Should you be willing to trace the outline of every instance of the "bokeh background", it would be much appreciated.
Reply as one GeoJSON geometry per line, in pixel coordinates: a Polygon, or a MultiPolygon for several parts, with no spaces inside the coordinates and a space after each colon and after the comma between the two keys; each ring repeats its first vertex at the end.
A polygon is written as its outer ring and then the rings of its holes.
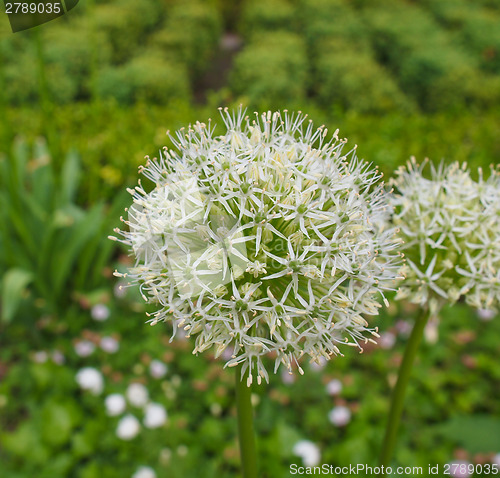
{"type": "MultiPolygon", "coordinates": [[[[170,141],[165,134],[195,121],[218,120],[217,107],[243,105],[251,111],[270,108],[306,111],[318,126],[323,124],[345,136],[363,158],[378,165],[387,177],[410,157],[465,161],[474,169],[498,162],[500,151],[500,3],[496,0],[183,0],[87,0],[62,17],[37,28],[12,34],[6,14],[0,16],[0,473],[1,478],[152,478],[226,478],[240,476],[232,373],[208,355],[193,357],[191,343],[181,337],[170,344],[169,325],[145,326],[147,308],[136,289],[125,288],[111,275],[114,269],[125,271],[131,260],[125,249],[107,239],[131,198],[124,190],[137,184],[137,167],[170,141]],[[146,418],[145,402],[159,403],[168,413],[166,418],[146,418]],[[111,394],[127,395],[125,407],[110,409],[105,400],[111,394]],[[123,417],[135,416],[140,427],[132,426],[124,440],[123,417]],[[91,374],[81,379],[86,366],[97,370],[102,380],[91,374]],[[132,383],[144,384],[139,393],[132,383]]],[[[361,463],[375,465],[381,443],[390,394],[416,309],[396,303],[372,321],[382,331],[380,344],[318,366],[305,365],[305,376],[278,375],[253,391],[262,477],[288,477],[290,464],[328,463],[340,466],[361,463]],[[303,439],[312,442],[304,455],[303,439]]],[[[409,467],[456,462],[491,463],[500,459],[500,321],[494,312],[477,314],[461,303],[428,325],[406,404],[395,462],[409,467]]]]}

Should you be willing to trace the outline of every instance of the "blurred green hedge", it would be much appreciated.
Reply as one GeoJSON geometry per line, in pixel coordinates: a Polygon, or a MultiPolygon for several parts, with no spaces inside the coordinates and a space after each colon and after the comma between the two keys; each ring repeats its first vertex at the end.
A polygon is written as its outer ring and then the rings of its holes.
{"type": "Polygon", "coordinates": [[[298,25],[296,11],[294,3],[286,0],[246,0],[243,4],[241,16],[239,23],[239,31],[245,39],[250,40],[262,34],[279,30],[291,32],[297,32],[298,25]]]}
{"type": "Polygon", "coordinates": [[[299,35],[282,31],[262,33],[253,39],[236,58],[230,81],[233,90],[251,104],[263,107],[279,107],[305,99],[308,81],[308,66],[305,45],[302,39],[299,35]]]}
{"type": "Polygon", "coordinates": [[[403,91],[414,98],[424,110],[431,111],[449,108],[463,108],[473,105],[481,107],[485,102],[485,89],[490,102],[495,102],[499,99],[496,82],[481,74],[473,57],[458,45],[454,45],[449,36],[432,18],[429,13],[413,5],[394,3],[392,7],[382,10],[371,6],[362,11],[371,32],[373,43],[380,61],[386,63],[397,77],[403,91]]]}
{"type": "Polygon", "coordinates": [[[164,104],[173,99],[189,99],[190,95],[188,73],[185,65],[174,60],[165,59],[161,51],[149,50],[147,55],[143,55],[133,58],[125,64],[115,67],[107,67],[98,77],[97,90],[100,97],[113,98],[124,104],[131,104],[140,100],[160,104],[164,104]]]}

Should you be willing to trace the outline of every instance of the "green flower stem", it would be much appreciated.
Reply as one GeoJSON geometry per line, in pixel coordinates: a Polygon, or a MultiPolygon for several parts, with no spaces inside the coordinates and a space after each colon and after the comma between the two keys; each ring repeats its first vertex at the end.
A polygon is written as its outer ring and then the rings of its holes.
{"type": "Polygon", "coordinates": [[[241,373],[241,365],[236,367],[236,393],[237,411],[239,438],[240,454],[243,473],[243,478],[257,478],[257,464],[256,455],[255,436],[253,424],[253,413],[251,401],[251,387],[247,387],[248,370],[242,378],[241,373]]]}
{"type": "Polygon", "coordinates": [[[390,465],[394,450],[399,426],[404,404],[405,393],[411,374],[412,368],[423,333],[430,314],[427,309],[422,309],[415,322],[405,350],[404,356],[398,374],[397,382],[392,395],[390,410],[380,458],[380,464],[386,467],[390,465]]]}

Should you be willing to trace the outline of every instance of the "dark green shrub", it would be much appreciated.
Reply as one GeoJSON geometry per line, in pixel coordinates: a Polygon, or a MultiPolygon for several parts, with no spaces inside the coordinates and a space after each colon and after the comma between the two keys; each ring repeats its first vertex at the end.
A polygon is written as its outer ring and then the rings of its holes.
{"type": "Polygon", "coordinates": [[[369,50],[370,46],[368,31],[358,13],[354,10],[343,0],[301,0],[300,17],[303,31],[313,56],[318,55],[328,47],[324,44],[325,40],[329,40],[333,37],[337,37],[350,45],[365,50],[369,50]]]}
{"type": "Polygon", "coordinates": [[[28,49],[23,52],[18,53],[16,61],[6,63],[4,67],[4,71],[7,88],[6,95],[9,103],[16,105],[24,103],[33,103],[37,101],[38,95],[38,85],[37,66],[34,60],[34,54],[28,49]]]}
{"type": "Polygon", "coordinates": [[[450,69],[435,82],[426,99],[426,106],[429,111],[458,108],[463,109],[471,106],[483,108],[500,103],[500,76],[485,75],[475,70],[472,70],[466,66],[460,68],[460,65],[455,65],[450,69]]]}
{"type": "Polygon", "coordinates": [[[460,31],[463,44],[473,52],[482,68],[493,73],[500,74],[500,15],[491,12],[481,11],[468,16],[464,22],[462,30],[460,31]]]}
{"type": "Polygon", "coordinates": [[[438,2],[431,0],[424,0],[425,7],[429,9],[435,17],[449,28],[460,28],[464,21],[473,11],[477,9],[477,5],[474,4],[465,0],[443,0],[438,2]]]}
{"type": "Polygon", "coordinates": [[[179,63],[166,59],[161,52],[151,50],[145,55],[137,56],[127,63],[116,67],[109,67],[98,77],[98,91],[100,96],[116,98],[120,102],[129,104],[139,100],[149,101],[159,104],[164,104],[173,99],[185,99],[189,97],[189,82],[185,66],[179,63]]]}
{"type": "Polygon", "coordinates": [[[89,32],[79,22],[46,30],[44,38],[45,56],[50,84],[53,88],[55,94],[54,99],[69,101],[70,100],[86,98],[90,96],[88,83],[93,61],[97,69],[110,62],[111,50],[102,32],[89,32]],[[62,91],[65,81],[67,83],[66,94],[62,91]]]}
{"type": "Polygon", "coordinates": [[[318,88],[315,92],[322,105],[339,105],[344,108],[363,113],[380,113],[398,109],[403,110],[410,110],[410,103],[387,72],[367,53],[344,47],[334,51],[327,51],[318,58],[316,83],[318,88]]]}
{"type": "Polygon", "coordinates": [[[260,106],[281,108],[293,101],[299,101],[306,96],[308,69],[304,44],[300,36],[285,32],[261,34],[240,52],[236,58],[234,68],[231,75],[231,84],[234,91],[239,95],[245,96],[253,105],[260,106]]]}
{"type": "Polygon", "coordinates": [[[197,76],[206,69],[217,48],[221,32],[221,18],[219,13],[212,5],[196,1],[192,1],[184,3],[177,3],[167,9],[167,18],[158,31],[151,36],[150,43],[153,47],[161,48],[168,56],[175,56],[179,62],[185,63],[193,76],[197,76]]]}
{"type": "Polygon", "coordinates": [[[474,55],[476,61],[484,70],[496,73],[500,73],[500,16],[496,10],[481,8],[481,4],[468,2],[464,0],[447,0],[440,2],[434,2],[430,0],[426,0],[425,4],[431,10],[438,20],[448,28],[452,28],[455,34],[456,41],[460,43],[474,55]]]}
{"type": "Polygon", "coordinates": [[[88,20],[93,31],[106,34],[106,40],[112,48],[112,61],[115,63],[122,63],[131,57],[144,43],[148,36],[162,17],[163,8],[160,2],[152,0],[145,0],[138,2],[131,0],[120,0],[112,3],[101,5],[97,5],[90,11],[88,20]]]}
{"type": "Polygon", "coordinates": [[[467,84],[469,79],[478,74],[477,63],[459,45],[453,44],[449,35],[436,24],[425,11],[410,5],[400,4],[392,9],[380,11],[374,8],[365,10],[364,15],[371,29],[373,41],[379,60],[387,63],[398,79],[402,90],[414,98],[422,108],[432,111],[438,108],[455,107],[461,104],[476,103],[477,96],[467,84]]]}
{"type": "Polygon", "coordinates": [[[295,6],[290,2],[286,0],[248,0],[243,4],[243,8],[240,27],[240,31],[244,37],[248,39],[266,32],[270,32],[280,30],[295,32],[297,27],[295,6]]]}
{"type": "Polygon", "coordinates": [[[363,15],[371,35],[372,43],[380,58],[395,66],[414,49],[441,48],[446,41],[444,33],[427,12],[416,7],[401,3],[394,5],[390,8],[382,8],[370,7],[363,10],[363,15]]]}

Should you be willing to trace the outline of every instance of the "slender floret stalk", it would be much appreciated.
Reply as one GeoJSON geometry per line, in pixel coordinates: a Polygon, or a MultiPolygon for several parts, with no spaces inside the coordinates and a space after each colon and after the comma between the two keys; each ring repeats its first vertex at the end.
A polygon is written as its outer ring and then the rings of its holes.
{"type": "Polygon", "coordinates": [[[424,330],[429,318],[429,311],[426,309],[421,309],[421,313],[416,319],[404,353],[403,360],[400,367],[396,384],[392,394],[389,413],[380,458],[380,464],[386,467],[390,466],[397,439],[397,435],[404,406],[404,399],[414,363],[420,343],[422,339],[424,330]]]}
{"type": "Polygon", "coordinates": [[[243,473],[243,478],[258,478],[257,467],[257,457],[255,441],[255,434],[253,424],[253,412],[251,400],[251,387],[247,387],[245,376],[241,376],[241,365],[237,367],[236,380],[236,391],[237,413],[241,462],[243,473]]]}
{"type": "Polygon", "coordinates": [[[338,139],[338,131],[329,136],[326,127],[315,128],[306,115],[274,112],[246,116],[243,110],[232,112],[220,110],[226,131],[217,137],[211,124],[197,123],[179,131],[172,138],[174,149],[165,148],[158,159],[149,160],[141,171],[155,186],[150,192],[140,184],[132,191],[133,203],[125,222],[129,231],[119,231],[136,256],[136,265],[124,274],[117,274],[138,283],[145,300],[159,304],[151,319],[152,325],[162,321],[172,321],[175,333],[179,327],[195,339],[194,354],[211,349],[218,358],[226,348],[232,352],[227,367],[241,365],[241,377],[246,376],[248,385],[269,378],[262,358],[268,354],[275,359],[274,373],[282,364],[292,373],[293,367],[303,374],[299,359],[307,355],[313,362],[340,354],[343,346],[359,347],[378,336],[376,328],[370,327],[364,316],[376,315],[387,290],[395,290],[400,268],[399,240],[395,236],[395,230],[387,226],[391,213],[379,171],[356,158],[356,147],[345,153],[346,140],[338,139]]]}

